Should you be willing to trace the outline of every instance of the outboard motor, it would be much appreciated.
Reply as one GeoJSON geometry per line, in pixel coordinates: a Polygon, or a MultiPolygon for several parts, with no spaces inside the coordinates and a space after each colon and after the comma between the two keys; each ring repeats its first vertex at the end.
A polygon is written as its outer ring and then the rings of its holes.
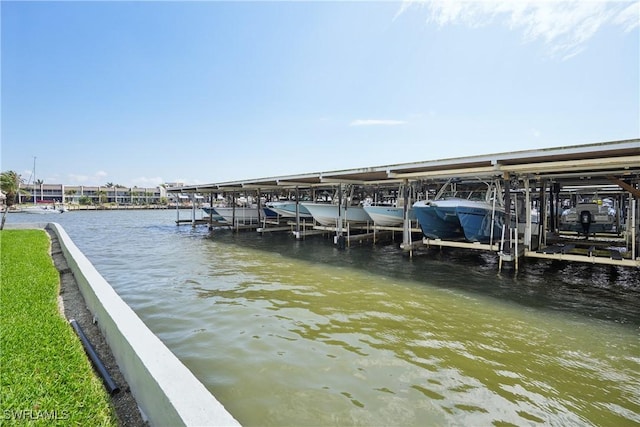
{"type": "Polygon", "coordinates": [[[580,212],[580,222],[582,226],[583,231],[587,239],[588,239],[589,232],[590,226],[592,222],[592,215],[590,211],[586,210],[580,212]]]}

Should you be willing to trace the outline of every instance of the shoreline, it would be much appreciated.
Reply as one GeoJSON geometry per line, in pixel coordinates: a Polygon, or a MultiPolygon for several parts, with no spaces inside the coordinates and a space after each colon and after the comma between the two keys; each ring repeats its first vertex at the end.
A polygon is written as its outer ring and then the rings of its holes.
{"type": "MultiPolygon", "coordinates": [[[[194,206],[187,206],[187,205],[176,208],[176,206],[153,205],[147,206],[129,206],[125,205],[107,206],[83,205],[82,206],[74,205],[69,206],[65,205],[65,212],[90,211],[99,211],[122,210],[134,211],[151,210],[192,210],[194,206]]],[[[11,214],[22,213],[27,213],[20,208],[29,206],[18,206],[14,209],[10,209],[6,212],[11,214]]],[[[60,213],[50,213],[57,216],[60,213]]],[[[200,209],[200,206],[196,206],[196,209],[200,209]]]]}
{"type": "Polygon", "coordinates": [[[73,274],[66,261],[56,234],[48,229],[44,229],[50,239],[50,255],[60,276],[60,287],[58,301],[61,314],[69,321],[74,318],[89,340],[109,373],[121,390],[117,393],[110,395],[110,401],[118,419],[118,425],[125,427],[148,427],[148,423],[143,419],[137,403],[126,380],[120,370],[106,340],[93,320],[93,316],[88,309],[73,274]]]}

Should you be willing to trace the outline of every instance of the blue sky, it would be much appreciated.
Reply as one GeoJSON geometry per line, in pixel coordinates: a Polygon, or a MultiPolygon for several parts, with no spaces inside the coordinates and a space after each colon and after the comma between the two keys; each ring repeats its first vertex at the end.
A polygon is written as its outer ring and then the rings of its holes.
{"type": "Polygon", "coordinates": [[[103,185],[108,182],[130,186],[150,186],[177,181],[196,184],[430,160],[635,138],[640,137],[640,1],[522,1],[368,2],[92,2],[1,2],[2,127],[1,170],[16,170],[28,179],[37,156],[37,177],[49,183],[103,185]]]}

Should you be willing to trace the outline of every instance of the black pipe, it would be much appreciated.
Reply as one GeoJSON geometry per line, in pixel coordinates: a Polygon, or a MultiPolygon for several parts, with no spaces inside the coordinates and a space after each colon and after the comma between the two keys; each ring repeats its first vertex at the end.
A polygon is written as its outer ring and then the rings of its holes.
{"type": "Polygon", "coordinates": [[[71,319],[70,322],[76,333],[80,339],[87,354],[91,360],[95,368],[100,375],[109,394],[112,395],[117,393],[121,390],[119,388],[111,377],[106,368],[93,348],[88,339],[75,319],[71,319]]]}

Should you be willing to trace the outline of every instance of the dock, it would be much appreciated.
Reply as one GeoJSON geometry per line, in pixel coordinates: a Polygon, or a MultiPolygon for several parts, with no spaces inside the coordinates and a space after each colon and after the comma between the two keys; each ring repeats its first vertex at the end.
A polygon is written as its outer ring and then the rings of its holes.
{"type": "MultiPolygon", "coordinates": [[[[221,198],[235,201],[240,196],[261,203],[265,200],[329,200],[327,195],[334,194],[343,204],[346,200],[377,203],[390,200],[407,211],[416,200],[429,200],[436,197],[440,188],[449,184],[458,191],[475,191],[481,184],[492,183],[501,188],[507,225],[500,237],[481,243],[456,239],[449,240],[428,238],[421,233],[421,229],[407,217],[395,226],[389,227],[374,223],[362,225],[344,223],[340,226],[328,227],[300,218],[281,219],[267,223],[225,225],[237,231],[253,230],[262,233],[288,232],[297,240],[320,234],[333,235],[334,244],[345,247],[398,239],[399,247],[408,252],[449,247],[495,253],[500,261],[499,266],[512,264],[517,272],[519,262],[531,258],[633,267],[640,267],[640,203],[640,138],[536,150],[531,150],[391,165],[243,180],[170,188],[169,192],[183,198],[212,202],[221,198]],[[615,224],[605,230],[599,229],[600,223],[590,217],[583,229],[566,229],[563,223],[563,212],[582,199],[607,200],[616,212],[615,224]],[[532,220],[534,209],[540,217],[532,220]]],[[[177,224],[217,226],[209,218],[196,218],[195,203],[190,220],[180,219],[178,210],[177,224]]]]}

